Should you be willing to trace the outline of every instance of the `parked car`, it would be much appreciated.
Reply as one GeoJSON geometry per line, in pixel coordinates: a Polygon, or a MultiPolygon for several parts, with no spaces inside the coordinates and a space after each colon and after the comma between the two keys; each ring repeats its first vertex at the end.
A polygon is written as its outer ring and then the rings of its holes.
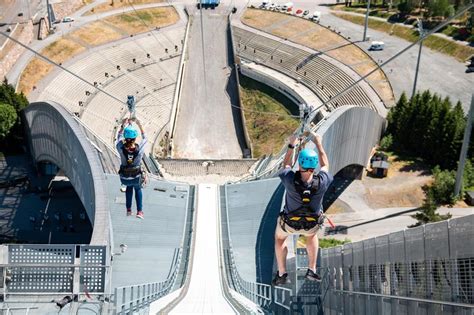
{"type": "Polygon", "coordinates": [[[371,47],[370,45],[369,50],[373,51],[377,51],[380,50],[380,51],[384,49],[384,42],[380,41],[372,41],[371,43],[371,47]]]}
{"type": "Polygon", "coordinates": [[[282,10],[285,11],[287,11],[289,7],[290,8],[293,8],[293,3],[291,2],[289,2],[287,3],[282,6],[282,10]]]}
{"type": "Polygon", "coordinates": [[[24,15],[23,12],[19,12],[21,13],[18,13],[18,17],[22,17],[24,15]]]}
{"type": "Polygon", "coordinates": [[[304,16],[308,15],[309,14],[309,10],[304,10],[302,14],[304,16]]]}
{"type": "Polygon", "coordinates": [[[320,21],[321,13],[320,11],[315,11],[313,14],[312,19],[311,17],[312,21],[313,21],[317,23],[321,22],[320,21]]]}
{"type": "Polygon", "coordinates": [[[281,8],[281,6],[280,5],[276,5],[275,8],[275,10],[280,10],[281,8]]]}
{"type": "Polygon", "coordinates": [[[63,23],[73,22],[74,20],[74,18],[70,17],[64,17],[63,19],[63,23]]]}
{"type": "Polygon", "coordinates": [[[299,9],[297,10],[296,10],[295,14],[298,14],[296,15],[301,14],[303,13],[303,10],[299,9]]]}
{"type": "Polygon", "coordinates": [[[273,3],[271,3],[268,7],[269,10],[274,10],[276,5],[273,3]]]}

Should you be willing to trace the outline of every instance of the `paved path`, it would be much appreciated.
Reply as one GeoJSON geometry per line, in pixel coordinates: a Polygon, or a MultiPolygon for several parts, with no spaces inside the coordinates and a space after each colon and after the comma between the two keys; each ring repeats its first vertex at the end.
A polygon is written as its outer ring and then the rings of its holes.
{"type": "Polygon", "coordinates": [[[180,101],[174,141],[173,156],[177,158],[204,159],[229,159],[242,158],[242,145],[243,133],[238,129],[241,124],[235,112],[238,105],[237,87],[230,58],[231,52],[227,35],[227,17],[219,10],[202,10],[202,23],[200,11],[193,12],[194,17],[190,29],[188,38],[189,42],[187,53],[188,57],[186,64],[183,82],[182,96],[180,101]],[[201,27],[204,31],[204,38],[202,38],[201,27]]]}
{"type": "MultiPolygon", "coordinates": [[[[341,214],[329,215],[336,226],[350,227],[345,231],[335,235],[328,235],[328,237],[333,237],[340,240],[348,239],[352,242],[391,233],[397,231],[403,230],[409,226],[416,223],[415,219],[410,217],[418,211],[416,208],[404,207],[398,207],[396,208],[388,208],[369,210],[362,212],[354,212],[341,214]]],[[[454,218],[469,215],[474,213],[474,209],[472,208],[442,208],[437,211],[441,214],[450,213],[454,218]]]]}

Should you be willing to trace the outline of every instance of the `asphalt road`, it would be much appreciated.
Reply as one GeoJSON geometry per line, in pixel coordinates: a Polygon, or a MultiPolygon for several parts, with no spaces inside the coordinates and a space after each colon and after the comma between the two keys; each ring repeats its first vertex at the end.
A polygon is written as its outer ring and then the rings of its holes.
{"type": "Polygon", "coordinates": [[[242,135],[239,129],[240,122],[235,115],[232,105],[238,106],[237,86],[233,78],[227,32],[227,18],[223,7],[215,10],[202,10],[202,15],[197,9],[190,13],[195,15],[189,31],[187,57],[182,94],[179,107],[174,144],[173,155],[176,158],[205,159],[233,159],[242,158],[242,135]]]}

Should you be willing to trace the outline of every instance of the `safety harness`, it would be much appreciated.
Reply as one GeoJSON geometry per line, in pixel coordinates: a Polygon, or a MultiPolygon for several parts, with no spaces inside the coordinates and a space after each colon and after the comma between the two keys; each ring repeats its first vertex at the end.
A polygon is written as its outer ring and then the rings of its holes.
{"type": "MultiPolygon", "coordinates": [[[[310,207],[311,198],[318,190],[320,185],[320,181],[319,177],[313,178],[310,187],[306,186],[301,179],[301,173],[297,171],[294,177],[294,186],[300,197],[303,205],[299,208],[290,212],[280,214],[284,223],[297,230],[309,230],[313,228],[319,224],[320,215],[312,210],[310,207]]],[[[283,226],[281,227],[285,230],[283,226]]]]}
{"type": "Polygon", "coordinates": [[[120,168],[119,173],[122,177],[131,178],[135,178],[141,174],[142,170],[140,165],[136,166],[133,165],[136,158],[137,158],[139,151],[139,147],[137,143],[135,149],[133,152],[129,152],[125,147],[125,145],[122,149],[122,151],[126,159],[127,164],[125,165],[121,165],[120,168]]]}

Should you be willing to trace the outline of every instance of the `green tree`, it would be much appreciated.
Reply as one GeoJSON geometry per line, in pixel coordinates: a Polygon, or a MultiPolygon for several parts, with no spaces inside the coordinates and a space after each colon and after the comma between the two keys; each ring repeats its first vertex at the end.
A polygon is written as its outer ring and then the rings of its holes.
{"type": "Polygon", "coordinates": [[[413,10],[415,7],[415,6],[414,2],[410,0],[405,0],[407,1],[401,1],[397,6],[397,7],[400,12],[400,14],[404,16],[410,14],[413,10]]]}
{"type": "Polygon", "coordinates": [[[473,163],[469,160],[467,160],[465,166],[463,176],[463,188],[466,189],[474,189],[474,167],[473,163]]]}
{"type": "Polygon", "coordinates": [[[413,218],[417,220],[417,223],[412,226],[418,226],[423,224],[445,220],[451,218],[451,214],[441,215],[435,210],[441,205],[453,205],[456,201],[454,194],[455,177],[456,175],[455,171],[446,171],[448,170],[441,171],[437,165],[433,170],[434,182],[429,186],[424,186],[423,189],[425,196],[423,204],[421,207],[420,211],[411,216],[413,218]]]}
{"type": "Polygon", "coordinates": [[[450,6],[449,0],[430,0],[428,4],[427,11],[428,16],[433,17],[447,17],[453,12],[454,8],[451,4],[450,6]]]}
{"type": "Polygon", "coordinates": [[[23,93],[19,94],[15,92],[15,88],[10,84],[8,82],[6,78],[5,78],[3,82],[0,86],[0,102],[13,106],[17,112],[21,111],[22,109],[26,107],[29,103],[27,99],[23,93]]]}
{"type": "Polygon", "coordinates": [[[456,174],[456,171],[442,170],[437,165],[433,170],[433,174],[434,180],[433,184],[429,187],[428,192],[431,196],[437,205],[452,205],[456,202],[456,198],[454,195],[454,190],[456,174]]]}
{"type": "Polygon", "coordinates": [[[11,106],[7,104],[1,103],[0,104],[0,139],[2,140],[6,138],[17,121],[17,113],[15,109],[11,106]]]}

